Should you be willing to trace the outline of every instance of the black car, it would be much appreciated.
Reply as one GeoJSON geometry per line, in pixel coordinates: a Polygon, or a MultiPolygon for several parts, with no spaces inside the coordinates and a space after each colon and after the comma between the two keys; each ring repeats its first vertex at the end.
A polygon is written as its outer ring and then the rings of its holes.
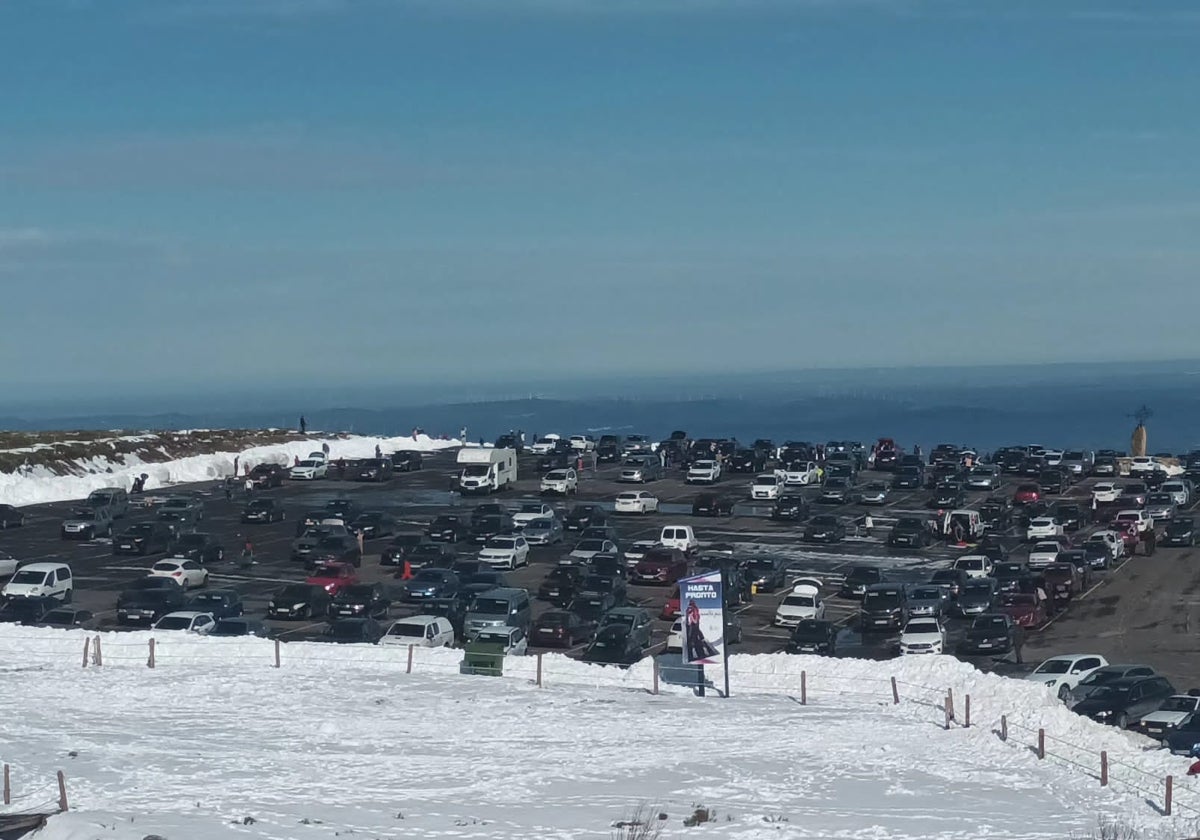
{"type": "Polygon", "coordinates": [[[337,618],[332,621],[321,638],[325,641],[336,643],[361,643],[376,644],[386,631],[374,618],[359,617],[337,618]]]}
{"type": "Polygon", "coordinates": [[[728,462],[727,467],[731,473],[758,473],[765,469],[767,458],[763,450],[755,448],[753,449],[741,449],[735,452],[728,462]]]}
{"type": "Polygon", "coordinates": [[[167,613],[183,609],[186,602],[186,596],[182,587],[171,578],[163,577],[147,577],[133,581],[117,598],[117,619],[119,624],[152,623],[167,613]]]}
{"type": "Polygon", "coordinates": [[[885,582],[882,572],[878,567],[859,565],[851,568],[847,574],[838,593],[839,597],[861,599],[869,586],[885,582]]]}
{"type": "Polygon", "coordinates": [[[1000,531],[1006,530],[1011,523],[1013,512],[1013,504],[1010,497],[993,496],[988,498],[980,505],[979,512],[981,521],[993,529],[1000,531]]]}
{"type": "Polygon", "coordinates": [[[53,597],[19,597],[7,599],[0,603],[0,622],[7,623],[18,623],[28,625],[41,623],[49,613],[61,606],[62,602],[58,599],[53,597]]]}
{"type": "Polygon", "coordinates": [[[207,635],[219,637],[268,637],[269,629],[259,620],[241,617],[219,618],[207,635]]]}
{"type": "Polygon", "coordinates": [[[395,533],[396,521],[394,517],[384,512],[371,510],[361,513],[348,525],[348,529],[353,533],[362,535],[364,540],[381,538],[395,533]]]}
{"type": "Polygon", "coordinates": [[[589,504],[577,504],[569,511],[563,519],[564,528],[568,531],[579,531],[593,525],[601,525],[607,522],[607,515],[604,510],[597,505],[589,504]]]}
{"type": "Polygon", "coordinates": [[[887,539],[887,544],[892,547],[896,547],[920,549],[928,547],[932,540],[932,531],[928,520],[920,517],[900,517],[892,528],[887,539]]]}
{"type": "Polygon", "coordinates": [[[357,567],[361,567],[362,555],[356,539],[347,535],[333,534],[326,534],[319,539],[306,560],[309,567],[330,562],[344,562],[357,567]]]}
{"type": "Polygon", "coordinates": [[[909,466],[901,466],[894,475],[891,484],[892,489],[920,489],[925,484],[925,475],[923,467],[916,465],[909,466]]]}
{"type": "Polygon", "coordinates": [[[1040,473],[1038,476],[1037,482],[1041,492],[1047,494],[1059,495],[1065,492],[1068,486],[1065,473],[1055,470],[1047,470],[1040,473]]]}
{"type": "Polygon", "coordinates": [[[505,514],[491,514],[476,518],[471,527],[471,539],[474,543],[482,545],[492,538],[500,535],[512,533],[515,527],[511,515],[505,514]]]}
{"type": "Polygon", "coordinates": [[[411,451],[398,451],[391,454],[390,458],[394,472],[408,472],[421,470],[423,467],[423,458],[421,452],[411,451]]]}
{"type": "Polygon", "coordinates": [[[791,522],[798,522],[808,517],[810,508],[807,498],[798,494],[787,494],[777,499],[772,510],[771,519],[776,521],[791,522]]]}
{"type": "Polygon", "coordinates": [[[490,569],[480,569],[480,570],[461,579],[460,591],[468,602],[472,601],[479,595],[497,588],[504,588],[509,585],[506,577],[503,573],[490,569]]]}
{"type": "Polygon", "coordinates": [[[1024,641],[1024,631],[1009,615],[994,613],[988,613],[976,617],[958,646],[958,653],[965,655],[985,655],[990,656],[1014,654],[1017,664],[1022,662],[1022,649],[1024,641]]]}
{"type": "Polygon", "coordinates": [[[24,526],[27,521],[27,517],[20,509],[8,504],[0,504],[0,529],[24,526]]]}
{"type": "Polygon", "coordinates": [[[388,458],[367,458],[356,461],[349,465],[346,476],[349,480],[363,482],[387,482],[393,477],[393,462],[388,458]]]}
{"type": "Polygon", "coordinates": [[[1183,720],[1175,727],[1168,731],[1163,741],[1171,753],[1177,755],[1191,755],[1194,748],[1200,745],[1200,714],[1194,713],[1183,720]]]}
{"type": "Polygon", "coordinates": [[[785,647],[785,651],[790,654],[813,654],[835,656],[836,652],[837,627],[833,622],[813,619],[801,619],[792,632],[785,647]]]}
{"type": "Polygon", "coordinates": [[[998,582],[995,578],[985,577],[971,579],[960,588],[958,597],[955,604],[955,609],[958,614],[965,617],[979,616],[988,613],[996,603],[998,596],[998,582]]]}
{"type": "Polygon", "coordinates": [[[786,561],[780,558],[770,557],[756,557],[748,560],[746,564],[744,574],[750,584],[754,587],[756,592],[773,592],[783,587],[786,581],[786,561]]]}
{"type": "Polygon", "coordinates": [[[426,536],[418,532],[401,532],[395,534],[390,542],[382,551],[380,557],[380,564],[386,566],[401,566],[416,548],[425,543],[426,536]]]}
{"type": "Polygon", "coordinates": [[[613,624],[604,627],[597,632],[595,637],[584,651],[581,657],[582,661],[588,662],[629,666],[642,659],[644,652],[640,643],[627,626],[618,624],[613,624]]]}
{"type": "Polygon", "coordinates": [[[616,605],[611,593],[593,593],[585,595],[581,594],[571,600],[566,609],[576,615],[584,622],[590,622],[598,625],[608,611],[613,609],[616,605]]]}
{"type": "Polygon", "coordinates": [[[1025,587],[1033,580],[1032,572],[1024,562],[1016,561],[1005,561],[994,564],[991,575],[997,582],[997,589],[998,593],[1022,592],[1027,591],[1025,587]]]}
{"type": "Polygon", "coordinates": [[[574,613],[563,611],[550,611],[541,615],[533,622],[529,637],[531,644],[543,647],[572,647],[580,641],[589,639],[597,627],[595,623],[585,621],[574,613]]]}
{"type": "Polygon", "coordinates": [[[1167,523],[1162,541],[1164,545],[1173,546],[1183,546],[1192,547],[1196,544],[1194,519],[1190,517],[1183,517],[1175,516],[1167,523]]]}
{"type": "Polygon", "coordinates": [[[169,551],[172,546],[174,534],[170,526],[162,522],[155,521],[136,523],[113,538],[112,551],[114,555],[134,554],[142,556],[169,551]]]}
{"type": "Polygon", "coordinates": [[[1056,521],[1063,526],[1064,532],[1072,534],[1091,523],[1091,509],[1074,502],[1070,503],[1060,503],[1054,507],[1053,514],[1056,521]]]}
{"type": "Polygon", "coordinates": [[[372,584],[355,584],[341,588],[334,598],[329,611],[331,619],[359,617],[383,618],[387,616],[392,600],[387,597],[380,582],[372,584]]]}
{"type": "Polygon", "coordinates": [[[250,471],[249,477],[255,488],[264,489],[281,487],[288,471],[283,466],[276,464],[258,464],[250,471]]]}
{"type": "Polygon", "coordinates": [[[595,554],[587,561],[585,574],[592,574],[612,578],[619,578],[624,581],[628,581],[628,568],[618,554],[610,553],[595,554]]]}
{"type": "Polygon", "coordinates": [[[929,580],[929,585],[942,586],[949,590],[951,598],[957,599],[963,589],[971,580],[970,576],[964,569],[950,569],[936,570],[929,580]]]}
{"type": "Polygon", "coordinates": [[[254,499],[245,506],[241,514],[240,521],[244,523],[270,523],[285,520],[285,512],[280,502],[274,499],[254,499]]]}
{"type": "Polygon", "coordinates": [[[712,493],[701,493],[694,500],[692,506],[692,515],[715,517],[732,515],[735,502],[733,498],[712,493]]]}
{"type": "Polygon", "coordinates": [[[1112,556],[1108,548],[1104,545],[1085,541],[1081,547],[1085,553],[1093,570],[1107,570],[1112,565],[1112,556]]]}
{"type": "Polygon", "coordinates": [[[976,552],[982,554],[990,559],[995,563],[1003,562],[1008,559],[1010,553],[1007,547],[999,536],[994,534],[986,534],[977,546],[976,552]]]}
{"type": "Polygon", "coordinates": [[[445,543],[429,542],[422,542],[411,548],[405,556],[412,569],[431,567],[440,568],[450,568],[458,557],[454,549],[445,543]]]}
{"type": "Polygon", "coordinates": [[[58,604],[59,605],[45,613],[39,623],[43,627],[94,629],[97,623],[94,614],[90,610],[58,604]]]}
{"type": "Polygon", "coordinates": [[[191,559],[202,564],[221,562],[226,558],[223,546],[213,534],[199,532],[190,532],[178,536],[173,544],[171,552],[173,556],[191,559]]]}
{"type": "Polygon", "coordinates": [[[472,509],[469,524],[473,525],[482,518],[488,516],[505,515],[508,511],[505,506],[499,503],[491,502],[485,502],[477,505],[472,509]]]}
{"type": "Polygon", "coordinates": [[[909,614],[906,588],[901,584],[878,583],[865,588],[860,613],[860,631],[864,633],[871,631],[891,631],[901,629],[908,620],[909,614]]]}
{"type": "Polygon", "coordinates": [[[929,509],[954,509],[963,507],[966,500],[965,494],[958,485],[937,488],[926,504],[929,509]]]}
{"type": "Polygon", "coordinates": [[[244,606],[240,595],[237,591],[229,589],[210,589],[189,597],[186,609],[213,614],[214,619],[231,618],[242,616],[244,612],[244,606]]]}
{"type": "Polygon", "coordinates": [[[407,603],[420,603],[433,600],[443,600],[457,597],[460,589],[460,577],[452,571],[443,569],[422,569],[400,586],[400,601],[407,603]]]}
{"type": "Polygon", "coordinates": [[[846,536],[846,526],[838,516],[822,514],[814,517],[807,523],[803,533],[803,540],[810,542],[817,542],[832,543],[842,541],[846,536]]]}
{"type": "Polygon", "coordinates": [[[538,598],[559,606],[566,606],[578,594],[583,577],[583,572],[581,568],[576,566],[560,566],[551,570],[539,586],[537,593],[538,598]]]}
{"type": "Polygon", "coordinates": [[[354,502],[348,499],[336,499],[327,502],[324,508],[324,515],[329,518],[339,518],[347,523],[351,522],[361,511],[360,507],[354,502]]]}
{"type": "Polygon", "coordinates": [[[579,591],[581,597],[589,597],[596,594],[610,593],[616,606],[625,604],[627,600],[627,582],[623,577],[609,576],[594,574],[585,574],[580,583],[579,591]]]}
{"type": "Polygon", "coordinates": [[[440,515],[434,519],[426,529],[425,533],[431,541],[455,543],[470,536],[470,527],[467,521],[457,515],[440,515]]]}
{"type": "Polygon", "coordinates": [[[568,449],[549,452],[539,456],[536,467],[538,472],[543,474],[550,471],[558,469],[564,469],[574,466],[575,460],[574,453],[568,449]]]}
{"type": "Polygon", "coordinates": [[[1124,729],[1144,716],[1157,710],[1164,700],[1177,692],[1166,678],[1159,676],[1124,677],[1094,688],[1087,696],[1072,707],[1073,711],[1098,722],[1124,729]]]}
{"type": "Polygon", "coordinates": [[[597,463],[615,463],[620,460],[622,455],[619,444],[613,442],[601,442],[596,449],[597,463]]]}
{"type": "Polygon", "coordinates": [[[331,602],[330,594],[322,587],[308,584],[299,583],[288,585],[272,596],[267,606],[267,618],[285,620],[311,619],[326,616],[331,602]]]}

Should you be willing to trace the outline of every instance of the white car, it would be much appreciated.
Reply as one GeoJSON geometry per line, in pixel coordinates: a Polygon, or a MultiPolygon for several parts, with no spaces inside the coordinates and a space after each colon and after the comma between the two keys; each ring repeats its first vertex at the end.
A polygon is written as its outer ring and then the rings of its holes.
{"type": "Polygon", "coordinates": [[[544,493],[573,494],[578,492],[578,477],[575,469],[569,468],[553,470],[541,478],[540,490],[544,493]]]}
{"type": "Polygon", "coordinates": [[[1058,450],[1046,450],[1042,456],[1043,463],[1047,466],[1058,466],[1062,464],[1064,453],[1058,450]]]}
{"type": "Polygon", "coordinates": [[[750,495],[752,499],[763,500],[774,500],[778,499],[786,483],[786,474],[782,471],[761,474],[755,477],[751,486],[750,495]]]}
{"type": "Polygon", "coordinates": [[[312,452],[311,452],[306,456],[305,460],[311,460],[328,462],[329,459],[327,454],[321,450],[317,450],[312,452]]]}
{"type": "Polygon", "coordinates": [[[502,654],[507,655],[526,655],[528,648],[528,639],[523,628],[517,627],[493,626],[482,629],[475,638],[475,642],[497,643],[503,645],[502,654]]]}
{"type": "Polygon", "coordinates": [[[900,651],[901,655],[922,654],[943,654],[946,643],[946,632],[938,619],[931,617],[912,618],[905,624],[900,637],[900,651]]]}
{"type": "Polygon", "coordinates": [[[520,566],[528,566],[529,545],[524,536],[501,536],[493,537],[487,541],[478,556],[479,560],[494,569],[503,569],[514,570],[520,566]]]}
{"type": "Polygon", "coordinates": [[[701,460],[693,463],[688,469],[685,480],[687,484],[702,483],[712,484],[719,480],[721,473],[720,464],[714,460],[701,460]]]}
{"type": "Polygon", "coordinates": [[[644,491],[630,491],[617,494],[614,505],[614,510],[618,513],[630,513],[645,514],[658,511],[659,499],[651,493],[644,491]]]}
{"type": "Polygon", "coordinates": [[[455,640],[455,632],[448,618],[424,614],[396,620],[379,640],[379,645],[386,646],[451,647],[455,640]]]}
{"type": "Polygon", "coordinates": [[[1114,520],[1114,525],[1119,528],[1125,529],[1131,524],[1135,524],[1139,532],[1144,532],[1152,529],[1154,525],[1152,517],[1145,510],[1124,510],[1118,512],[1114,520]]]}
{"type": "Polygon", "coordinates": [[[683,641],[682,618],[677,618],[673,623],[669,632],[665,647],[665,652],[670,653],[677,653],[682,651],[683,641]]]}
{"type": "Polygon", "coordinates": [[[1119,484],[1115,482],[1106,481],[1096,483],[1092,491],[1093,500],[1098,504],[1110,504],[1116,502],[1120,495],[1121,491],[1119,484]]]}
{"type": "Polygon", "coordinates": [[[1066,699],[1072,690],[1080,681],[1098,668],[1109,664],[1104,657],[1096,654],[1065,654],[1049,658],[1041,663],[1034,671],[1026,676],[1026,680],[1041,683],[1055,690],[1060,699],[1066,699]]]}
{"type": "Polygon", "coordinates": [[[954,569],[965,570],[969,578],[985,578],[991,574],[993,566],[991,558],[986,555],[964,555],[956,560],[953,565],[954,569]]]}
{"type": "Polygon", "coordinates": [[[1159,465],[1153,457],[1147,456],[1136,456],[1131,461],[1129,471],[1129,476],[1135,476],[1140,474],[1151,473],[1159,469],[1159,465]]]}
{"type": "Polygon", "coordinates": [[[149,572],[149,576],[160,577],[166,577],[174,580],[185,589],[193,587],[204,587],[208,584],[209,573],[201,564],[194,560],[175,558],[168,558],[155,563],[149,572]]]}
{"type": "Polygon", "coordinates": [[[548,434],[534,442],[530,448],[532,454],[543,455],[548,454],[553,451],[561,437],[556,434],[548,434]]]}
{"type": "Polygon", "coordinates": [[[1063,526],[1050,517],[1037,517],[1030,520],[1025,537],[1028,542],[1060,536],[1064,534],[1063,526]]]}
{"type": "Polygon", "coordinates": [[[815,463],[810,461],[797,461],[788,465],[785,470],[785,483],[789,486],[804,486],[817,483],[818,479],[818,471],[815,463]]]}
{"type": "Polygon", "coordinates": [[[289,478],[293,480],[315,480],[327,477],[328,465],[326,459],[307,459],[302,461],[297,465],[292,467],[289,472],[289,478]]]}
{"type": "Polygon", "coordinates": [[[774,617],[773,624],[780,627],[794,627],[802,620],[809,619],[824,620],[826,608],[817,588],[806,583],[799,583],[794,585],[791,592],[784,596],[777,609],[774,617]]]}
{"type": "Polygon", "coordinates": [[[569,436],[568,440],[572,449],[585,452],[594,450],[596,447],[596,442],[592,436],[577,434],[569,436]]]}
{"type": "Polygon", "coordinates": [[[573,563],[590,561],[594,557],[601,554],[619,554],[617,547],[611,540],[601,539],[586,539],[580,541],[568,555],[568,559],[573,563]]]}
{"type": "Polygon", "coordinates": [[[1172,481],[1164,482],[1160,488],[1160,492],[1166,493],[1170,494],[1174,503],[1178,506],[1186,506],[1189,501],[1189,494],[1186,486],[1182,481],[1172,481]]]}
{"type": "Polygon", "coordinates": [[[210,632],[215,624],[215,618],[211,613],[192,611],[176,611],[167,614],[158,619],[153,626],[154,631],[182,631],[205,635],[210,632]]]}
{"type": "Polygon", "coordinates": [[[1094,533],[1087,538],[1086,543],[1103,545],[1107,549],[1112,560],[1116,560],[1124,556],[1125,552],[1125,545],[1124,541],[1119,534],[1110,530],[1102,530],[1094,533]]]}
{"type": "Polygon", "coordinates": [[[555,517],[555,510],[551,505],[535,502],[529,502],[521,505],[521,509],[513,514],[514,525],[518,529],[522,529],[534,520],[555,517]]]}
{"type": "Polygon", "coordinates": [[[1027,565],[1032,569],[1037,568],[1044,568],[1056,562],[1062,547],[1058,542],[1049,541],[1037,542],[1031,549],[1027,565]]]}
{"type": "Polygon", "coordinates": [[[1177,694],[1166,698],[1156,711],[1143,716],[1129,728],[1158,740],[1163,740],[1188,717],[1200,710],[1200,697],[1187,694],[1177,694]]]}

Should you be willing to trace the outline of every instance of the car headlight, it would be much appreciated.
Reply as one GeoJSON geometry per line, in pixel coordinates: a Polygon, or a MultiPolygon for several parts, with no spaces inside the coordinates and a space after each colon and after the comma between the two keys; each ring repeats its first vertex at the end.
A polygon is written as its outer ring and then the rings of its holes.
{"type": "Polygon", "coordinates": [[[1100,717],[1102,718],[1111,716],[1112,712],[1109,710],[1102,710],[1095,713],[1095,717],[1100,717]]]}

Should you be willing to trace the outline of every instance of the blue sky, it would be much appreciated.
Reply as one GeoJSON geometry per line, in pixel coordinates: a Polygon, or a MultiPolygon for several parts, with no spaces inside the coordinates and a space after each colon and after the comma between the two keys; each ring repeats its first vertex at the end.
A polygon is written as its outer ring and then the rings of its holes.
{"type": "Polygon", "coordinates": [[[0,5],[0,275],[10,306],[0,341],[6,385],[20,392],[85,383],[111,389],[341,381],[492,380],[790,368],[1196,357],[1185,314],[1200,306],[1200,163],[1200,10],[1192,3],[1037,0],[227,0],[11,0],[0,5]],[[1148,328],[1129,328],[1141,305],[1155,313],[1148,328]]]}

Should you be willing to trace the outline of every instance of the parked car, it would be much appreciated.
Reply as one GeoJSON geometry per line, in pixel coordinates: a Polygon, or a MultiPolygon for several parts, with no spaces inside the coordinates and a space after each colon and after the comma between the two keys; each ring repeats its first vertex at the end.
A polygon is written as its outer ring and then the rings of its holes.
{"type": "Polygon", "coordinates": [[[786,562],[780,558],[765,556],[748,559],[746,566],[746,576],[757,592],[774,592],[783,587],[785,583],[786,569],[786,562]]]}
{"type": "Polygon", "coordinates": [[[358,578],[355,566],[351,563],[336,561],[319,562],[307,578],[304,583],[321,587],[334,598],[341,589],[358,583],[358,578]]]}
{"type": "Polygon", "coordinates": [[[786,522],[797,522],[806,519],[809,514],[809,504],[807,498],[795,493],[787,493],[776,500],[771,515],[771,520],[786,522]]]}
{"type": "Polygon", "coordinates": [[[402,450],[392,453],[390,456],[393,472],[405,472],[418,471],[423,468],[423,457],[421,453],[416,451],[402,450]]]}
{"type": "Polygon", "coordinates": [[[732,516],[735,503],[734,498],[710,492],[698,494],[692,505],[692,515],[716,517],[725,516],[732,516]]]}
{"type": "Polygon", "coordinates": [[[190,632],[199,635],[206,635],[212,630],[216,619],[209,613],[186,610],[169,612],[155,621],[152,628],[157,632],[174,631],[190,632]]]}
{"type": "Polygon", "coordinates": [[[171,549],[174,536],[170,527],[162,522],[141,522],[132,525],[113,538],[112,551],[114,555],[130,554],[146,556],[150,554],[165,553],[171,549]]]}
{"type": "Polygon", "coordinates": [[[948,612],[951,601],[950,591],[947,587],[938,585],[921,585],[910,590],[908,595],[909,613],[911,617],[930,617],[939,618],[948,612]]]}
{"type": "Polygon", "coordinates": [[[1009,615],[988,613],[976,617],[957,647],[960,654],[976,656],[981,655],[994,656],[1012,654],[1018,663],[1022,662],[1022,650],[1024,642],[1024,631],[1009,615]]]}
{"type": "Polygon", "coordinates": [[[617,494],[613,508],[616,513],[641,514],[642,515],[657,512],[659,505],[659,499],[651,493],[644,491],[628,491],[617,494]]]}
{"type": "Polygon", "coordinates": [[[241,514],[240,521],[245,524],[252,523],[271,523],[284,520],[286,515],[282,505],[277,499],[259,498],[250,501],[244,508],[241,514]]]}
{"type": "Polygon", "coordinates": [[[885,505],[889,497],[889,489],[886,483],[881,481],[872,481],[859,488],[857,495],[857,500],[859,504],[870,506],[880,506],[885,505]]]}
{"type": "Polygon", "coordinates": [[[648,611],[640,607],[617,607],[606,612],[597,632],[602,632],[606,627],[617,626],[624,627],[629,633],[635,643],[640,645],[643,649],[649,647],[651,643],[653,630],[653,622],[652,617],[648,611]]]}
{"type": "Polygon", "coordinates": [[[539,586],[537,593],[539,599],[548,601],[559,606],[565,606],[580,592],[584,575],[584,570],[577,566],[559,566],[552,569],[539,586]]]}
{"type": "Polygon", "coordinates": [[[1107,664],[1095,669],[1077,682],[1066,699],[1067,706],[1072,708],[1101,687],[1131,677],[1143,677],[1156,675],[1154,668],[1148,665],[1130,664],[1107,664]]]}
{"type": "Polygon", "coordinates": [[[610,625],[597,632],[593,640],[584,651],[581,657],[582,661],[587,662],[628,666],[633,664],[643,657],[643,649],[636,637],[632,635],[627,627],[620,625],[610,625]]]}
{"type": "Polygon", "coordinates": [[[451,647],[456,639],[456,631],[451,621],[444,616],[430,615],[418,615],[397,620],[390,625],[378,643],[383,646],[451,647]]]}
{"type": "Polygon", "coordinates": [[[288,473],[289,479],[295,481],[309,481],[322,479],[327,477],[328,469],[328,461],[324,459],[305,459],[293,466],[288,473]]]}
{"type": "Polygon", "coordinates": [[[973,554],[960,557],[954,561],[953,568],[965,571],[970,578],[981,578],[991,575],[994,564],[989,556],[981,554],[973,554]]]}
{"type": "Polygon", "coordinates": [[[1097,654],[1063,654],[1046,659],[1025,678],[1030,681],[1041,683],[1054,690],[1060,699],[1066,700],[1072,689],[1083,679],[1099,668],[1108,664],[1105,658],[1097,654]]]}
{"type": "Polygon", "coordinates": [[[623,463],[616,481],[630,483],[643,483],[660,480],[663,476],[663,468],[659,456],[655,454],[647,454],[643,455],[636,455],[626,458],[623,463]]]}
{"type": "Polygon", "coordinates": [[[386,512],[374,510],[367,510],[355,517],[347,527],[352,534],[361,535],[364,540],[371,540],[393,535],[396,528],[396,519],[386,512]]]}
{"type": "Polygon", "coordinates": [[[328,591],[322,586],[304,583],[286,585],[272,596],[267,606],[267,618],[279,620],[306,620],[326,616],[332,599],[328,591]]]}
{"type": "Polygon", "coordinates": [[[863,633],[870,631],[888,631],[902,628],[909,619],[909,614],[906,588],[900,584],[881,583],[868,586],[864,592],[860,614],[860,629],[863,633]]]}
{"type": "Polygon", "coordinates": [[[911,548],[920,549],[928,547],[932,541],[933,533],[928,519],[917,517],[900,517],[892,528],[888,536],[887,543],[890,547],[911,548]]]}
{"type": "MultiPolygon", "coordinates": [[[[65,606],[55,600],[53,607],[44,613],[38,622],[39,626],[53,627],[67,629],[96,629],[97,623],[94,615],[91,610],[70,606],[65,606]]],[[[39,599],[13,599],[10,603],[19,603],[23,601],[33,601],[39,599]]]]}
{"type": "Polygon", "coordinates": [[[811,518],[804,529],[803,539],[808,542],[817,542],[832,543],[839,542],[845,538],[847,534],[845,524],[842,519],[834,515],[822,514],[811,518]]]}
{"type": "Polygon", "coordinates": [[[815,654],[832,656],[836,655],[836,642],[838,633],[836,625],[829,621],[814,619],[805,619],[798,622],[792,631],[785,648],[786,652],[790,654],[815,654]]]}
{"type": "Polygon", "coordinates": [[[862,565],[857,565],[850,568],[838,593],[840,597],[862,599],[868,587],[884,582],[883,574],[878,567],[862,565]]]}
{"type": "Polygon", "coordinates": [[[166,577],[172,579],[185,590],[195,587],[200,589],[208,584],[209,572],[197,561],[179,558],[169,558],[156,562],[149,571],[150,576],[166,577]]]}
{"type": "Polygon", "coordinates": [[[27,515],[17,507],[9,504],[0,504],[0,530],[5,530],[11,527],[22,527],[27,523],[28,519],[27,515]]]}
{"type": "Polygon", "coordinates": [[[808,619],[824,620],[826,613],[826,608],[819,591],[816,587],[804,583],[793,587],[792,591],[784,596],[777,608],[772,622],[774,626],[783,627],[795,627],[800,621],[808,619]]]}
{"type": "Polygon", "coordinates": [[[1004,593],[999,596],[999,605],[996,611],[1007,615],[1023,628],[1035,628],[1045,623],[1047,616],[1046,601],[1037,594],[1016,591],[1004,593]]]}
{"type": "Polygon", "coordinates": [[[530,545],[548,545],[560,543],[564,540],[564,529],[560,520],[556,517],[546,517],[530,521],[523,529],[522,533],[530,545]]]}
{"type": "Polygon", "coordinates": [[[977,578],[970,580],[962,586],[955,604],[955,609],[958,614],[965,617],[978,616],[991,611],[997,599],[997,581],[993,578],[977,578]]]}
{"type": "Polygon", "coordinates": [[[266,637],[270,634],[268,628],[260,620],[243,617],[234,618],[217,618],[208,634],[211,637],[266,637]]]}
{"type": "Polygon", "coordinates": [[[947,632],[938,618],[928,616],[910,618],[902,629],[899,642],[899,647],[901,655],[930,654],[943,654],[947,641],[947,632]]]}
{"type": "Polygon", "coordinates": [[[63,521],[60,527],[60,537],[65,540],[92,540],[98,537],[110,536],[113,528],[113,519],[108,508],[102,507],[80,507],[73,511],[70,516],[63,521]]]}
{"type": "Polygon", "coordinates": [[[384,634],[384,629],[374,618],[360,617],[351,617],[332,620],[320,640],[335,643],[352,643],[377,644],[384,634]]]}
{"type": "Polygon", "coordinates": [[[278,464],[263,463],[252,468],[248,476],[255,488],[260,489],[276,488],[282,486],[286,471],[284,467],[278,464]]]}
{"type": "MultiPolygon", "coordinates": [[[[432,542],[421,542],[410,549],[404,557],[408,563],[411,570],[429,567],[448,568],[456,561],[457,554],[449,544],[432,542]]],[[[396,576],[402,579],[407,579],[402,568],[396,572],[396,576]]]]}
{"type": "Polygon", "coordinates": [[[357,583],[341,587],[334,596],[329,611],[330,619],[357,617],[386,618],[392,602],[380,583],[357,583]]]}
{"type": "Polygon", "coordinates": [[[1194,547],[1196,543],[1195,530],[1195,521],[1193,517],[1176,515],[1167,523],[1162,541],[1164,545],[1175,546],[1194,547]]]}
{"type": "Polygon", "coordinates": [[[1172,695],[1163,700],[1156,710],[1142,716],[1139,720],[1129,725],[1131,729],[1156,740],[1163,741],[1187,719],[1200,711],[1200,697],[1195,693],[1172,695]]]}
{"type": "Polygon", "coordinates": [[[122,625],[137,623],[151,623],[167,613],[184,608],[186,601],[186,595],[183,589],[172,577],[148,577],[131,582],[119,595],[116,603],[118,623],[122,625]]]}
{"type": "Polygon", "coordinates": [[[951,568],[935,571],[928,583],[935,586],[941,586],[947,589],[952,600],[956,600],[960,597],[962,589],[973,580],[964,570],[951,568]]]}
{"type": "Polygon", "coordinates": [[[1165,677],[1151,676],[1125,677],[1097,687],[1073,707],[1073,711],[1098,722],[1116,726],[1121,729],[1125,729],[1159,707],[1167,698],[1176,693],[1175,688],[1165,677]]]}
{"type": "Polygon", "coordinates": [[[572,468],[552,470],[544,475],[540,484],[541,493],[551,493],[563,495],[574,494],[578,492],[578,476],[576,470],[572,468]]]}
{"type": "Polygon", "coordinates": [[[689,563],[683,552],[665,546],[652,549],[635,565],[631,576],[632,582],[642,584],[656,584],[669,585],[687,576],[689,563]]]}
{"type": "Polygon", "coordinates": [[[228,589],[211,589],[194,595],[187,600],[186,609],[211,614],[215,619],[232,618],[244,615],[244,606],[240,595],[236,590],[228,589]]]}
{"type": "Polygon", "coordinates": [[[427,537],[433,541],[455,543],[470,536],[470,525],[458,515],[439,515],[430,523],[425,532],[427,537]]]}
{"type": "Polygon", "coordinates": [[[44,623],[46,616],[50,615],[55,609],[61,606],[59,599],[47,596],[37,596],[33,597],[11,598],[0,601],[0,623],[16,623],[24,625],[35,625],[44,623]]]}
{"type": "Polygon", "coordinates": [[[224,547],[215,535],[202,532],[191,532],[179,535],[174,542],[170,550],[170,557],[183,558],[194,560],[202,565],[224,561],[225,557],[224,547]]]}
{"type": "Polygon", "coordinates": [[[489,539],[480,552],[479,559],[493,568],[514,570],[520,566],[529,566],[529,544],[523,535],[501,535],[489,539]]]}

